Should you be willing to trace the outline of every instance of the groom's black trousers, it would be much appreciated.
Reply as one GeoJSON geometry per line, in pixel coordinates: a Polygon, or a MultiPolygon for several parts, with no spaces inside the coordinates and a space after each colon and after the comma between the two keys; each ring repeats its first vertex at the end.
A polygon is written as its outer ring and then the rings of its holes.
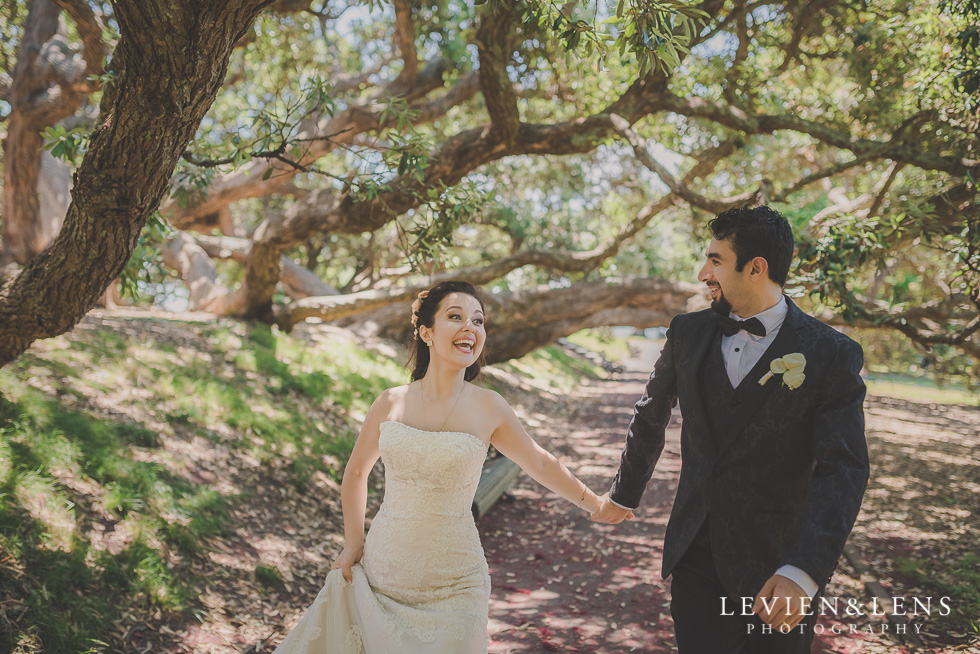
{"type": "MultiPolygon", "coordinates": [[[[787,634],[783,634],[774,629],[764,634],[764,622],[756,615],[742,616],[742,599],[729,597],[719,579],[712,557],[706,522],[672,573],[671,592],[671,611],[679,654],[810,654],[816,615],[805,617],[797,627],[787,634]],[[722,597],[728,597],[724,612],[736,615],[723,615],[722,597]]],[[[819,601],[819,596],[813,601],[816,606],[819,601]]]]}

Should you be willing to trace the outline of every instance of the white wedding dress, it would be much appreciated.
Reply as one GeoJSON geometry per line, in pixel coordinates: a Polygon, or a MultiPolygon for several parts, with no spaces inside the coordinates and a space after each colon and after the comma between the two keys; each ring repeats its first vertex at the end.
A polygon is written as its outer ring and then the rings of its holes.
{"type": "Polygon", "coordinates": [[[474,435],[462,432],[422,431],[399,422],[389,421],[381,423],[379,446],[385,469],[385,498],[366,536],[362,561],[352,567],[352,584],[348,584],[338,569],[328,573],[325,585],[298,624],[289,633],[273,654],[486,654],[490,581],[488,568],[471,511],[471,507],[488,447],[474,435]]]}

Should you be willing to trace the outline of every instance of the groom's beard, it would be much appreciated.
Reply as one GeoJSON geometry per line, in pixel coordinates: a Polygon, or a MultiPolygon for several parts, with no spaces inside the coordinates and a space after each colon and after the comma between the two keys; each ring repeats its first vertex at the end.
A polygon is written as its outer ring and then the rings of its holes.
{"type": "Polygon", "coordinates": [[[712,301],[710,306],[712,310],[724,316],[729,316],[732,311],[732,306],[725,296],[720,286],[716,286],[719,292],[718,299],[712,301]]]}

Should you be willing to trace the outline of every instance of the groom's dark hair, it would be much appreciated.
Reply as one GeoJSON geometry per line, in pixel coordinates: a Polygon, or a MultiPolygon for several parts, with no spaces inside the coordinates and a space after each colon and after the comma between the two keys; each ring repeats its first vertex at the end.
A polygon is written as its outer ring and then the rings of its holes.
{"type": "Polygon", "coordinates": [[[754,207],[739,207],[726,210],[713,219],[708,224],[714,238],[718,240],[730,239],[736,256],[736,271],[741,272],[749,261],[757,257],[762,257],[768,262],[768,277],[781,287],[785,285],[794,251],[794,240],[791,228],[786,218],[770,207],[765,205],[754,207]]]}

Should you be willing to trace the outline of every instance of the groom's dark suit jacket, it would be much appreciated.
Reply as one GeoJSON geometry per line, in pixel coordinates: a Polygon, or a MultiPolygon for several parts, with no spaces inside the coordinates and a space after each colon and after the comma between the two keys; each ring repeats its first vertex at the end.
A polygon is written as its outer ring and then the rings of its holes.
{"type": "Polygon", "coordinates": [[[799,310],[787,297],[788,313],[773,343],[733,393],[729,384],[725,395],[730,414],[725,421],[711,420],[713,394],[699,382],[701,368],[710,347],[720,347],[720,331],[712,310],[675,316],[668,330],[666,342],[630,424],[619,470],[610,492],[611,499],[624,506],[637,507],[662,451],[672,408],[679,399],[682,418],[681,444],[682,470],[665,537],[662,576],[669,576],[707,518],[716,570],[726,590],[732,597],[754,597],[782,564],[791,564],[803,570],[822,588],[828,582],[858,513],[870,473],[862,407],[866,389],[859,373],[864,362],[859,344],[799,310]],[[764,385],[757,383],[769,369],[771,360],[794,352],[806,356],[805,382],[793,391],[783,384],[778,374],[764,385]]]}

